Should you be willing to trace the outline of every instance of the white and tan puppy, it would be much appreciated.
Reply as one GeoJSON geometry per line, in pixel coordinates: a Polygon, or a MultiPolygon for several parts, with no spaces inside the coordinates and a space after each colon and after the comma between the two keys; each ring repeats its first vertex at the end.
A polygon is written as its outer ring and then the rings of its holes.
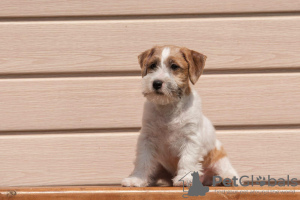
{"type": "Polygon", "coordinates": [[[201,100],[196,91],[192,88],[190,83],[195,84],[202,73],[205,64],[206,56],[195,51],[175,46],[156,46],[144,52],[138,58],[142,73],[143,94],[147,100],[144,105],[144,111],[142,123],[142,127],[138,141],[136,154],[135,167],[130,176],[122,181],[122,186],[132,186],[141,187],[153,185],[160,179],[164,179],[170,184],[174,186],[182,186],[182,181],[178,181],[184,176],[185,184],[191,183],[192,179],[191,175],[185,176],[188,172],[199,171],[200,179],[204,185],[212,185],[212,175],[217,175],[223,178],[228,178],[239,177],[232,166],[220,142],[216,139],[215,130],[211,122],[202,113],[201,104],[201,100]]]}

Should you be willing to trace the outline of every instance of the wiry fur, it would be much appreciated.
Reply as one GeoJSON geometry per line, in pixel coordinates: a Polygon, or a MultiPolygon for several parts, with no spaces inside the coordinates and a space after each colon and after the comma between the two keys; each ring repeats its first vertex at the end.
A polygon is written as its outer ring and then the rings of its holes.
{"type": "MultiPolygon", "coordinates": [[[[143,53],[139,57],[143,75],[143,93],[147,100],[144,105],[144,110],[141,133],[138,139],[134,172],[130,176],[122,181],[122,186],[135,186],[139,187],[152,185],[156,183],[158,179],[167,179],[167,183],[173,183],[174,187],[182,185],[181,178],[187,173],[191,171],[199,171],[200,179],[204,184],[211,184],[212,175],[218,175],[231,178],[238,175],[231,165],[222,147],[220,142],[216,139],[215,130],[211,122],[202,114],[201,103],[201,99],[197,93],[190,85],[189,81],[192,75],[194,83],[198,79],[202,72],[206,57],[203,55],[194,51],[183,48],[172,46],[165,46],[161,47],[156,47],[143,53]],[[153,80],[160,80],[164,82],[160,90],[153,89],[153,80]],[[171,67],[175,62],[180,68],[174,70],[171,67]],[[149,68],[154,62],[156,67],[149,68]],[[190,75],[191,71],[197,71],[190,75]],[[189,56],[189,60],[185,59],[189,56]]],[[[187,184],[192,180],[192,176],[186,176],[184,179],[187,184]]]]}

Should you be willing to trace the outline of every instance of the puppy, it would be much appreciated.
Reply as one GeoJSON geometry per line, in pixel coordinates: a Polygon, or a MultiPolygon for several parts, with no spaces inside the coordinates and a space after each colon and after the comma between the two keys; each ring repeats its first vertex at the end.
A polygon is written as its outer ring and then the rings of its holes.
{"type": "Polygon", "coordinates": [[[195,51],[175,46],[156,46],[151,49],[145,51],[138,56],[139,63],[141,68],[143,93],[147,100],[144,105],[144,111],[141,130],[138,140],[136,153],[135,168],[129,177],[124,179],[121,184],[124,186],[129,186],[142,187],[154,185],[160,178],[175,186],[182,186],[182,179],[187,186],[194,178],[190,175],[184,176],[190,172],[198,172],[200,177],[201,182],[205,185],[212,185],[212,175],[218,175],[223,178],[228,178],[239,177],[231,164],[219,140],[216,139],[215,130],[210,120],[203,115],[201,109],[201,100],[197,93],[190,85],[196,83],[202,73],[205,64],[206,56],[195,51]]]}

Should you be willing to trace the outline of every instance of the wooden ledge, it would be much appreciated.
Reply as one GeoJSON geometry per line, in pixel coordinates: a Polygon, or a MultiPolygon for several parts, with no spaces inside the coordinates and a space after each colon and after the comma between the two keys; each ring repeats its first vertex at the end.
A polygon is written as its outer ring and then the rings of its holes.
{"type": "MultiPolygon", "coordinates": [[[[128,188],[117,186],[75,186],[73,187],[36,187],[0,188],[0,200],[46,200],[55,199],[78,200],[91,200],[95,199],[108,200],[120,199],[124,200],[147,199],[181,200],[184,199],[182,195],[188,193],[183,191],[181,187],[158,187],[136,188],[128,188]]],[[[263,187],[257,186],[251,187],[209,187],[210,191],[204,196],[198,196],[196,197],[188,196],[189,199],[208,199],[212,200],[227,199],[235,200],[240,199],[252,199],[279,200],[283,199],[296,200],[300,199],[300,186],[294,187],[269,187],[265,186],[263,187]]],[[[188,191],[188,188],[184,189],[188,191]]]]}

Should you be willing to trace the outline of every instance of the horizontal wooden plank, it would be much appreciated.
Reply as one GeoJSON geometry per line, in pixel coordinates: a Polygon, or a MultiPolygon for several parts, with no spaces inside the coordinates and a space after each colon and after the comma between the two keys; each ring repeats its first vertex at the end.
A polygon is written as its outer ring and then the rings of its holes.
{"type": "MultiPolygon", "coordinates": [[[[50,78],[44,79],[40,78],[28,79],[0,79],[0,127],[0,131],[48,130],[79,129],[89,129],[131,127],[140,127],[144,98],[141,93],[141,78],[137,76],[126,76],[122,77],[114,77],[58,78],[50,78]]],[[[220,75],[204,75],[196,85],[196,90],[202,95],[204,113],[218,126],[229,125],[255,125],[300,124],[300,73],[277,73],[275,74],[252,74],[220,75]]]]}
{"type": "MultiPolygon", "coordinates": [[[[132,171],[133,166],[134,154],[138,133],[122,133],[87,133],[65,134],[13,135],[0,135],[0,152],[5,152],[0,155],[1,164],[0,169],[1,187],[8,186],[60,185],[106,184],[117,184],[132,171]]],[[[217,131],[218,137],[223,144],[234,166],[240,175],[246,175],[279,177],[286,178],[288,175],[299,180],[300,176],[300,163],[299,159],[300,153],[298,146],[300,139],[300,129],[289,130],[241,130],[217,131]]]]}
{"type": "MultiPolygon", "coordinates": [[[[8,188],[0,189],[0,198],[3,200],[37,200],[35,199],[44,200],[50,200],[60,198],[60,199],[77,200],[89,200],[94,199],[109,200],[113,199],[132,200],[158,199],[173,200],[182,200],[183,196],[186,192],[183,192],[181,187],[158,187],[136,188],[129,188],[117,186],[74,186],[72,187],[30,187],[8,188]]],[[[205,194],[205,197],[199,197],[202,199],[218,200],[222,199],[233,200],[255,199],[274,200],[283,200],[281,199],[298,200],[300,197],[300,187],[290,187],[292,186],[280,187],[255,186],[253,187],[209,187],[209,192],[205,194]]],[[[185,188],[187,192],[188,188],[185,188]]],[[[185,195],[186,198],[189,195],[185,195]]],[[[193,198],[190,195],[189,198],[193,198]]]]}
{"type": "Polygon", "coordinates": [[[208,56],[206,69],[256,69],[285,68],[300,68],[300,50],[299,46],[300,40],[299,34],[300,30],[300,17],[291,17],[254,17],[232,18],[201,18],[176,19],[120,20],[60,21],[26,22],[6,22],[0,23],[0,36],[1,40],[0,51],[0,74],[31,73],[83,72],[128,71],[140,71],[137,62],[137,55],[143,51],[157,44],[172,44],[187,47],[202,52],[208,56]]]}
{"type": "Polygon", "coordinates": [[[167,14],[197,14],[220,13],[230,13],[253,12],[277,12],[300,11],[300,0],[288,0],[284,1],[278,0],[274,0],[271,2],[267,0],[252,0],[254,1],[229,0],[225,2],[216,0],[190,0],[188,3],[182,0],[173,1],[169,0],[162,1],[154,0],[150,2],[136,0],[118,1],[120,0],[103,1],[91,0],[87,2],[78,0],[69,1],[65,0],[42,1],[34,0],[33,1],[19,0],[12,1],[6,0],[1,0],[0,5],[1,9],[0,16],[6,17],[57,16],[91,16],[95,15],[99,16],[116,15],[144,15],[167,14]]]}

